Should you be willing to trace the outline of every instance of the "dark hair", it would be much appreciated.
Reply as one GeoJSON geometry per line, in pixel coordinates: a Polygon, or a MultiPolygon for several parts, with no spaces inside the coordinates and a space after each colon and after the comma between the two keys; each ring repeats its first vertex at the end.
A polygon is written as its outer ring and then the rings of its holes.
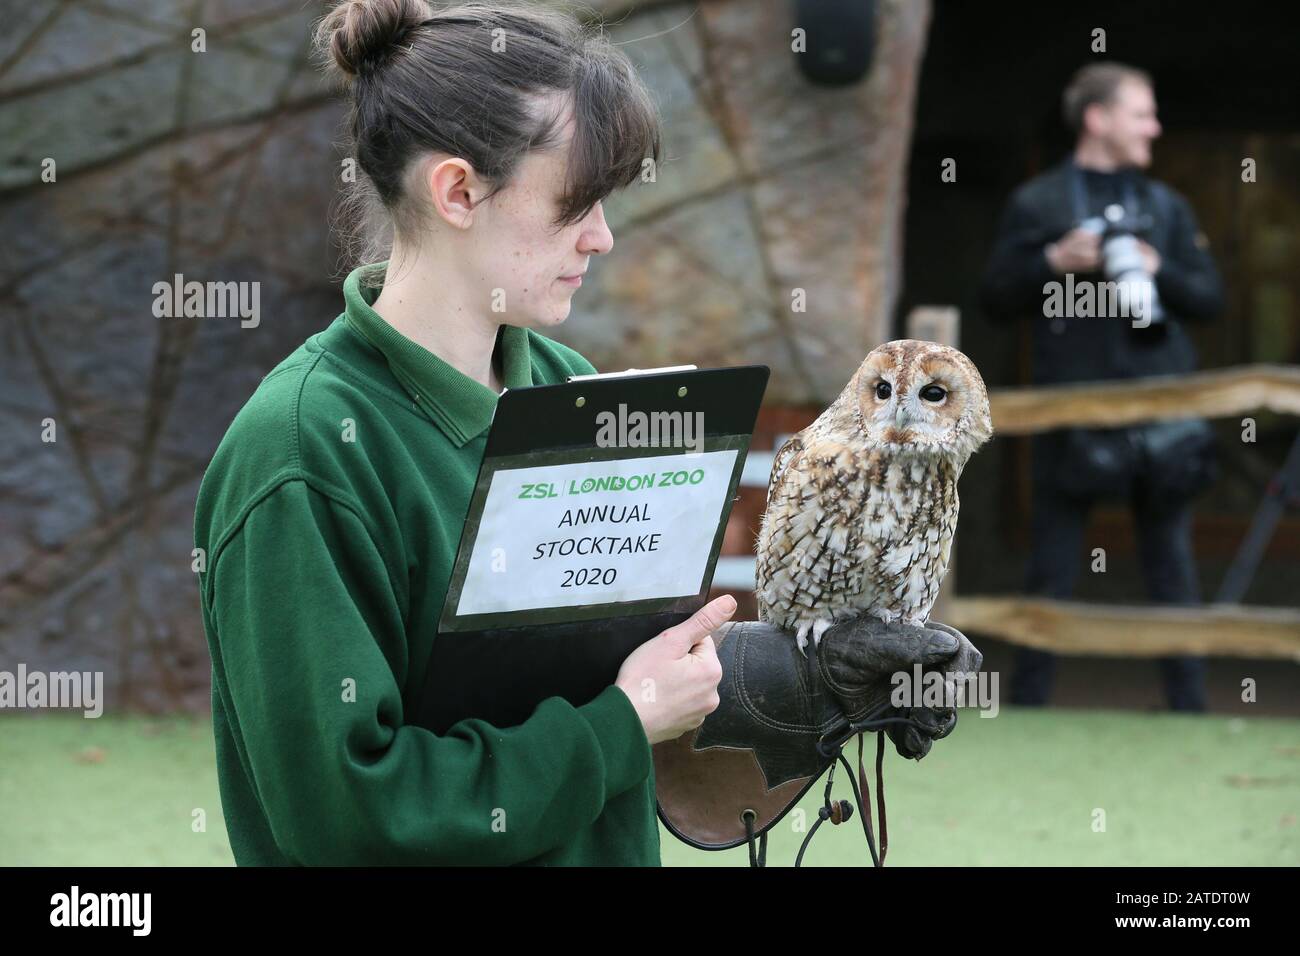
{"type": "Polygon", "coordinates": [[[434,8],[425,0],[345,0],[323,16],[314,34],[318,54],[349,89],[351,144],[361,175],[345,204],[365,249],[347,251],[363,264],[382,259],[387,242],[374,233],[390,224],[402,236],[419,230],[423,210],[406,199],[406,173],[412,160],[430,150],[465,158],[491,185],[485,200],[509,184],[523,155],[559,145],[561,114],[538,112],[533,97],[555,92],[567,94],[575,122],[567,177],[556,228],[575,223],[615,190],[630,185],[641,172],[645,158],[659,158],[659,117],[655,105],[627,57],[599,31],[564,12],[516,2],[470,2],[434,8]]]}
{"type": "Polygon", "coordinates": [[[1085,66],[1076,72],[1065,89],[1062,99],[1062,114],[1066,126],[1077,135],[1083,131],[1083,117],[1088,106],[1095,104],[1107,104],[1112,101],[1120,85],[1127,81],[1136,81],[1153,88],[1151,76],[1141,69],[1115,62],[1102,62],[1085,66]]]}

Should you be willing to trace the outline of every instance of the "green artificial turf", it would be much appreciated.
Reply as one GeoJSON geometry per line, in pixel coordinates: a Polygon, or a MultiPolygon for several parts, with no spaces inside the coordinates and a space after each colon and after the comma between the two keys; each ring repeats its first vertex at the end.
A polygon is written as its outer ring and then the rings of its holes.
{"type": "MultiPolygon", "coordinates": [[[[904,761],[889,749],[885,760],[890,839],[888,865],[1300,865],[1300,720],[1003,708],[995,719],[964,711],[956,731],[919,763],[904,761]],[[1105,832],[1095,831],[1096,809],[1105,810],[1105,832]]],[[[220,811],[209,723],[199,719],[106,716],[96,720],[51,713],[0,717],[0,865],[224,865],[232,862],[220,811]],[[196,830],[194,810],[206,811],[206,831],[196,830]]],[[[857,818],[846,825],[821,827],[804,862],[808,866],[863,865],[869,858],[857,818]]],[[[665,831],[662,836],[665,866],[747,865],[744,849],[709,854],[682,845],[665,831]]],[[[771,833],[769,865],[791,865],[802,837],[786,819],[771,833]]],[[[822,799],[820,783],[802,801],[810,824],[822,799]]],[[[835,795],[849,797],[846,782],[839,781],[835,795]]]]}

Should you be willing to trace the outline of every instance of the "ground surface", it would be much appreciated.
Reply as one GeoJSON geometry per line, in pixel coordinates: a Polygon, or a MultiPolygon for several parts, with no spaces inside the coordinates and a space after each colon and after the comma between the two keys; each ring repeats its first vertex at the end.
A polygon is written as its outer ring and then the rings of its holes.
{"type": "MultiPolygon", "coordinates": [[[[965,711],[955,732],[918,764],[887,754],[886,788],[891,838],[889,865],[1300,865],[1300,720],[1063,710],[1004,710],[992,720],[965,711]],[[1094,810],[1105,810],[1105,832],[1093,832],[1094,810]]],[[[61,714],[0,716],[0,865],[220,865],[232,862],[220,811],[209,724],[192,718],[104,717],[94,721],[61,714]],[[194,832],[194,809],[206,810],[206,832],[194,832]]],[[[851,826],[821,827],[805,865],[861,865],[869,859],[857,820],[851,826]]],[[[743,850],[704,854],[663,833],[663,861],[669,866],[746,865],[743,850]]],[[[803,835],[784,822],[772,834],[768,857],[773,865],[791,865],[803,835]]],[[[819,784],[804,799],[811,821],[822,798],[819,784]]],[[[836,796],[849,796],[842,781],[836,796]]]]}

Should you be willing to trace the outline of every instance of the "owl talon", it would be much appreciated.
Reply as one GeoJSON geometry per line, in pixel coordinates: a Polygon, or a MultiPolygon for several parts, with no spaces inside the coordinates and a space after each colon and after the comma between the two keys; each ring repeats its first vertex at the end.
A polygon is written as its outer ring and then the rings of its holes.
{"type": "Polygon", "coordinates": [[[806,659],[807,655],[808,634],[811,632],[814,648],[819,648],[822,635],[833,625],[834,621],[818,621],[810,625],[803,625],[798,628],[796,635],[796,639],[799,651],[806,659]]]}

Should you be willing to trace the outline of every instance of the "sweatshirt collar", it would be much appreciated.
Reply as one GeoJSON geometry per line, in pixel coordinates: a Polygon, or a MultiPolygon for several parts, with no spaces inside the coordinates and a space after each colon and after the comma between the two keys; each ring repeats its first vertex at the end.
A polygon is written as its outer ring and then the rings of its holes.
{"type": "MultiPolygon", "coordinates": [[[[447,436],[458,448],[484,433],[492,421],[498,397],[490,388],[466,375],[439,357],[400,333],[372,308],[382,288],[362,285],[362,273],[385,266],[387,262],[355,268],[344,281],[345,315],[350,325],[384,355],[392,372],[418,406],[447,436]]],[[[498,332],[497,346],[500,350],[506,388],[527,387],[533,385],[527,329],[503,324],[498,332]]]]}

